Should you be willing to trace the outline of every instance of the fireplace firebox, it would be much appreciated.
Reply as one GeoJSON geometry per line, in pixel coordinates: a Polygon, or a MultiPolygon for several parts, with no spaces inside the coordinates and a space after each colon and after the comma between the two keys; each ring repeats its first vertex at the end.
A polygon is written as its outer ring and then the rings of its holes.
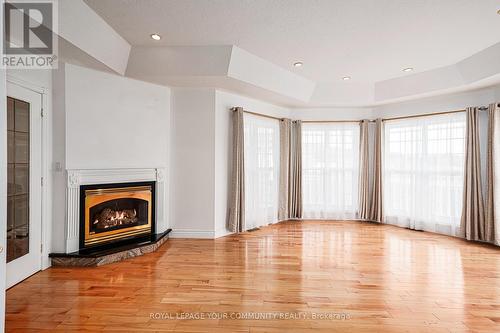
{"type": "Polygon", "coordinates": [[[80,250],[95,249],[116,246],[154,235],[155,231],[155,182],[137,182],[133,183],[105,184],[80,186],[80,250]]]}

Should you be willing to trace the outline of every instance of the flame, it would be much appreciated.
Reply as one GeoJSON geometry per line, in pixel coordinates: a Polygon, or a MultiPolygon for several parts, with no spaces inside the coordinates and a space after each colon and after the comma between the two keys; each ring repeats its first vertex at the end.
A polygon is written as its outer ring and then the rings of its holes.
{"type": "Polygon", "coordinates": [[[119,210],[115,211],[110,209],[105,209],[93,223],[99,225],[104,221],[102,228],[109,228],[115,226],[128,225],[126,224],[134,223],[137,219],[137,212],[135,208],[133,211],[127,210],[119,210]]]}

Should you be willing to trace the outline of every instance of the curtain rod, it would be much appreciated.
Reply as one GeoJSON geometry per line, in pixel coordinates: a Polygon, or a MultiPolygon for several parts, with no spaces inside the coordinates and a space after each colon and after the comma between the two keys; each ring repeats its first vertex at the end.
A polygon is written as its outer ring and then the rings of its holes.
{"type": "MultiPolygon", "coordinates": [[[[440,112],[414,115],[403,116],[384,118],[380,119],[384,122],[385,121],[397,120],[401,119],[414,118],[422,117],[439,115],[457,113],[461,112],[465,112],[467,110],[463,109],[465,110],[457,110],[440,112]]],[[[358,123],[362,121],[363,120],[305,120],[301,122],[304,123],[358,123]]],[[[374,119],[369,119],[368,122],[376,122],[376,120],[374,119]]],[[[480,108],[481,111],[484,108],[480,108]]]]}
{"type": "MultiPolygon", "coordinates": [[[[245,110],[243,110],[244,113],[251,114],[253,115],[277,120],[282,121],[285,119],[268,115],[254,112],[249,111],[245,110]]],[[[234,112],[235,111],[238,109],[236,107],[232,107],[234,108],[229,109],[234,112]]]]}
{"type": "MultiPolygon", "coordinates": [[[[357,123],[361,122],[361,120],[303,120],[302,123],[357,123]]],[[[371,120],[369,121],[373,121],[375,120],[371,120]]]]}
{"type": "MultiPolygon", "coordinates": [[[[466,109],[460,109],[462,110],[458,110],[439,112],[422,114],[403,116],[384,118],[382,118],[382,121],[387,121],[403,119],[414,118],[431,116],[449,114],[457,113],[466,112],[466,109]]],[[[480,111],[487,111],[489,107],[485,106],[478,107],[479,112],[480,111]]],[[[498,104],[498,107],[500,107],[500,104],[498,104]]]]}
{"type": "MultiPolygon", "coordinates": [[[[458,113],[462,112],[466,112],[466,109],[461,109],[459,110],[445,111],[441,112],[429,113],[395,117],[381,118],[382,122],[387,121],[405,119],[423,117],[439,115],[458,113]]],[[[302,123],[358,123],[363,120],[303,120],[302,123]]],[[[281,118],[259,113],[244,110],[243,112],[257,116],[283,121],[285,118],[281,118]]],[[[479,111],[483,111],[488,110],[488,106],[477,107],[479,111]]],[[[370,119],[369,122],[376,122],[376,119],[370,119]]],[[[232,111],[236,111],[236,107],[229,109],[232,111]]],[[[500,107],[500,103],[496,106],[500,107]]]]}
{"type": "Polygon", "coordinates": [[[440,115],[457,113],[466,112],[465,108],[461,110],[446,111],[440,112],[430,113],[413,115],[403,116],[392,117],[386,118],[382,118],[382,121],[387,121],[403,119],[415,118],[431,116],[440,115]]]}

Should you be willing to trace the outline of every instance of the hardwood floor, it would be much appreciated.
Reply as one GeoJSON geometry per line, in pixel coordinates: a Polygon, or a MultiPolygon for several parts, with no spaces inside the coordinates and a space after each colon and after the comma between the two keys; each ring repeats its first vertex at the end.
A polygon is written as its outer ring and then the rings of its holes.
{"type": "Polygon", "coordinates": [[[92,330],[211,332],[485,332],[500,332],[500,248],[429,233],[412,231],[391,226],[354,222],[286,222],[241,235],[211,240],[172,239],[156,252],[122,262],[96,268],[52,268],[37,274],[7,291],[7,332],[92,330]],[[185,316],[229,316],[217,319],[167,319],[166,314],[185,316]],[[291,319],[240,317],[249,316],[267,316],[279,314],[300,317],[291,319]],[[312,318],[321,313],[333,318],[312,318]]]}

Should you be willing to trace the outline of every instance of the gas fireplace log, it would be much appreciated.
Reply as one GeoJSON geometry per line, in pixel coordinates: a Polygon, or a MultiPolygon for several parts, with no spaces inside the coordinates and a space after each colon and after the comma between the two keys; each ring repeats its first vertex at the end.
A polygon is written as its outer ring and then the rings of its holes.
{"type": "Polygon", "coordinates": [[[99,214],[93,223],[99,228],[104,229],[116,226],[123,225],[132,224],[138,221],[137,214],[136,209],[128,210],[115,210],[108,208],[106,208],[99,214]]]}

